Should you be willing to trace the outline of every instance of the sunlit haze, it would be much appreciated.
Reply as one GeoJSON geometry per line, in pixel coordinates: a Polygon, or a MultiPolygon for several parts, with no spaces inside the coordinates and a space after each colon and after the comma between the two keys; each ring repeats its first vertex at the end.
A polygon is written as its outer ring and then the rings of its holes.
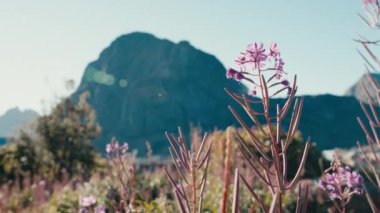
{"type": "Polygon", "coordinates": [[[56,98],[70,93],[65,89],[65,80],[73,79],[78,85],[86,65],[97,58],[100,52],[120,35],[136,31],[149,32],[160,38],[165,38],[175,42],[186,40],[199,49],[215,55],[226,67],[232,65],[235,58],[251,41],[277,41],[285,60],[285,70],[290,75],[298,74],[300,94],[318,94],[327,93],[342,95],[363,73],[363,62],[356,50],[360,46],[352,40],[358,33],[371,35],[357,15],[361,10],[361,0],[323,0],[315,1],[295,0],[261,1],[257,0],[235,1],[218,0],[202,1],[180,1],[176,0],[158,1],[141,0],[137,1],[117,0],[108,1],[92,0],[76,0],[56,1],[46,0],[24,1],[0,1],[0,64],[1,68],[0,87],[0,114],[12,107],[31,108],[41,113],[55,102],[56,98]]]}

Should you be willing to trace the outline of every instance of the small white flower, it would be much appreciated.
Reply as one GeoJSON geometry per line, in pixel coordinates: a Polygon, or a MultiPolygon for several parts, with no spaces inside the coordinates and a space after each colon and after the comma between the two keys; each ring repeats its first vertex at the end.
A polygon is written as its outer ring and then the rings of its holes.
{"type": "Polygon", "coordinates": [[[112,147],[111,144],[107,144],[106,147],[106,153],[110,153],[112,151],[112,147]]]}
{"type": "Polygon", "coordinates": [[[92,196],[87,196],[89,197],[84,197],[80,198],[80,202],[79,203],[81,207],[89,207],[95,204],[96,203],[96,199],[92,196]]]}

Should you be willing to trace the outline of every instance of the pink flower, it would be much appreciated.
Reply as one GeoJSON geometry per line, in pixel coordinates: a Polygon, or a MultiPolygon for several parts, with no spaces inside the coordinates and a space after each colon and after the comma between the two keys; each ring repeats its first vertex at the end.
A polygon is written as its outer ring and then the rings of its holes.
{"type": "Polygon", "coordinates": [[[233,78],[237,81],[240,81],[244,79],[245,78],[243,74],[240,72],[238,72],[236,73],[235,74],[233,78]]]}
{"type": "Polygon", "coordinates": [[[262,62],[264,62],[267,58],[268,57],[265,53],[265,49],[264,48],[263,43],[257,44],[258,43],[253,43],[248,46],[246,56],[249,57],[249,61],[252,62],[255,68],[259,68],[262,66],[262,62]]]}
{"type": "Polygon", "coordinates": [[[285,74],[284,69],[285,62],[280,56],[280,50],[276,42],[270,42],[269,51],[266,51],[263,43],[253,42],[247,46],[247,49],[241,53],[239,55],[235,61],[239,67],[240,71],[233,68],[228,68],[226,71],[226,77],[229,79],[233,79],[237,81],[245,80],[247,83],[251,83],[256,88],[252,90],[248,91],[248,95],[255,96],[257,95],[258,90],[262,90],[263,86],[254,79],[263,77],[269,75],[272,77],[264,78],[269,79],[267,83],[273,79],[278,82],[270,83],[273,85],[267,88],[271,88],[272,86],[281,85],[281,84],[288,88],[288,92],[291,93],[292,90],[288,81],[282,78],[285,74]]]}
{"type": "Polygon", "coordinates": [[[129,147],[127,143],[124,143],[122,147],[122,152],[125,153],[128,151],[129,147]]]}
{"type": "Polygon", "coordinates": [[[246,62],[247,63],[246,57],[245,53],[241,53],[237,58],[235,61],[237,65],[243,66],[246,62]]]}
{"type": "Polygon", "coordinates": [[[376,5],[377,3],[377,1],[375,0],[363,0],[362,3],[363,5],[367,7],[369,5],[376,5]]]}
{"type": "Polygon", "coordinates": [[[331,198],[333,199],[337,198],[342,200],[346,199],[347,194],[349,197],[353,194],[359,194],[359,195],[363,193],[363,182],[364,182],[363,178],[360,174],[355,171],[351,172],[350,168],[341,166],[336,169],[332,174],[327,173],[326,176],[319,181],[319,186],[328,193],[331,198]]]}
{"type": "Polygon", "coordinates": [[[285,63],[284,62],[282,58],[280,58],[276,60],[275,65],[275,69],[282,71],[283,71],[283,67],[285,63]]]}
{"type": "Polygon", "coordinates": [[[84,197],[80,198],[80,199],[79,203],[81,207],[89,207],[95,204],[96,203],[96,199],[92,196],[87,196],[89,197],[84,197]]]}
{"type": "Polygon", "coordinates": [[[119,150],[120,148],[120,146],[118,142],[115,142],[114,147],[115,150],[119,150]]]}
{"type": "Polygon", "coordinates": [[[355,171],[351,173],[349,171],[347,174],[347,186],[350,187],[355,187],[363,184],[364,180],[362,176],[358,173],[355,171]]]}
{"type": "Polygon", "coordinates": [[[276,57],[280,55],[280,50],[277,44],[278,43],[272,42],[270,42],[270,51],[269,55],[273,57],[276,57]]]}
{"type": "Polygon", "coordinates": [[[88,209],[86,208],[80,208],[79,211],[79,213],[90,213],[88,209]]]}
{"type": "Polygon", "coordinates": [[[232,68],[228,68],[230,69],[227,69],[226,74],[227,79],[235,78],[234,77],[235,75],[238,71],[232,68]]]}
{"type": "Polygon", "coordinates": [[[241,80],[245,79],[245,78],[242,72],[240,72],[231,68],[229,68],[226,73],[226,77],[229,79],[231,78],[237,81],[241,81],[241,80]]]}

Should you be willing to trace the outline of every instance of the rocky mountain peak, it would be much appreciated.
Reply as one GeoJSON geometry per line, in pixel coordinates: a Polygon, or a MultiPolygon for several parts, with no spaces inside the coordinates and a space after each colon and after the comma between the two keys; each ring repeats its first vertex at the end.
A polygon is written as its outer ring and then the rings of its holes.
{"type": "Polygon", "coordinates": [[[91,95],[89,101],[95,109],[100,123],[103,129],[103,134],[95,143],[101,148],[114,136],[120,140],[130,142],[132,147],[143,149],[146,141],[151,142],[154,150],[158,152],[166,151],[165,131],[173,132],[181,125],[187,132],[191,125],[200,126],[205,130],[210,130],[216,127],[223,128],[235,122],[227,107],[229,103],[233,103],[232,99],[224,92],[223,88],[227,87],[235,91],[244,91],[244,87],[235,82],[226,79],[224,66],[213,56],[195,48],[187,42],[174,43],[164,39],[160,39],[146,33],[132,33],[121,36],[112,42],[110,46],[103,50],[98,59],[87,66],[79,88],[73,96],[85,91],[89,91],[91,95]]]}

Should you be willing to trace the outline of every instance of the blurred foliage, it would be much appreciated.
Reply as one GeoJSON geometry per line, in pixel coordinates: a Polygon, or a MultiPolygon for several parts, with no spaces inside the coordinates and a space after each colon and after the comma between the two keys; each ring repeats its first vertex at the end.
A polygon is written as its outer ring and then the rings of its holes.
{"type": "MultiPolygon", "coordinates": [[[[119,208],[120,196],[120,186],[117,179],[117,176],[111,172],[109,176],[103,177],[95,175],[87,182],[81,185],[75,190],[74,190],[69,186],[64,187],[63,190],[54,193],[51,199],[46,203],[44,208],[46,212],[78,212],[80,208],[79,201],[81,197],[92,196],[96,199],[96,206],[105,206],[109,212],[124,212],[119,208]]],[[[169,195],[169,190],[166,178],[159,169],[155,171],[157,172],[149,173],[149,175],[143,173],[136,179],[137,181],[136,185],[138,190],[137,212],[175,212],[173,201],[169,195]],[[154,197],[149,194],[155,190],[157,190],[157,194],[154,197]],[[152,176],[154,180],[151,181],[152,176]],[[149,188],[151,190],[147,193],[149,188]]]]}
{"type": "MultiPolygon", "coordinates": [[[[0,202],[0,211],[9,212],[78,212],[80,208],[79,200],[83,197],[92,196],[96,199],[96,206],[104,206],[110,212],[122,212],[120,208],[121,196],[121,185],[117,175],[117,171],[108,160],[101,158],[91,146],[90,141],[99,134],[100,128],[96,120],[95,112],[86,102],[86,93],[75,103],[69,99],[64,99],[52,110],[51,114],[43,116],[37,121],[37,135],[33,137],[25,133],[16,138],[11,139],[10,143],[0,148],[0,183],[10,186],[16,185],[22,186],[24,182],[30,182],[30,186],[11,191],[10,196],[5,199],[5,203],[0,202]],[[35,184],[35,181],[46,180],[46,185],[35,184]],[[78,175],[84,179],[77,179],[78,175]]],[[[134,188],[136,192],[136,212],[177,212],[170,185],[160,166],[140,166],[136,164],[134,188]]],[[[209,134],[207,144],[213,141],[212,150],[204,201],[203,212],[220,212],[220,206],[223,192],[224,172],[227,144],[226,131],[219,131],[215,130],[209,134]]],[[[269,207],[272,197],[266,185],[257,179],[255,174],[237,149],[238,139],[234,131],[230,139],[231,163],[228,169],[230,176],[228,187],[227,212],[231,211],[233,184],[233,169],[237,168],[269,207]]],[[[302,179],[314,179],[320,176],[322,169],[328,165],[327,161],[323,159],[321,153],[316,147],[311,146],[302,179]]],[[[302,135],[298,132],[290,145],[288,153],[289,177],[293,176],[296,170],[292,165],[298,165],[305,145],[302,135]]],[[[252,197],[244,185],[240,185],[240,211],[245,212],[260,212],[259,205],[252,197]]],[[[283,197],[284,212],[294,212],[296,200],[295,193],[287,193],[283,197]]],[[[195,148],[201,144],[201,131],[193,128],[191,145],[195,148]]],[[[327,208],[312,198],[309,206],[323,212],[327,208]]],[[[250,144],[248,135],[242,129],[237,129],[246,141],[250,144]]],[[[259,130],[253,130],[257,137],[265,142],[265,137],[259,130]]],[[[146,158],[152,158],[152,150],[150,150],[146,158]]],[[[170,171],[173,165],[166,165],[170,171]]],[[[0,197],[4,196],[0,188],[0,197]]],[[[280,136],[285,138],[285,132],[280,136]]]]}
{"type": "Polygon", "coordinates": [[[52,111],[49,115],[41,116],[38,121],[37,127],[37,131],[43,143],[52,155],[56,166],[55,174],[57,179],[61,180],[63,176],[63,173],[67,173],[70,178],[76,175],[80,175],[85,178],[89,178],[93,169],[96,168],[96,159],[99,157],[93,146],[89,143],[98,136],[100,132],[100,127],[96,119],[96,114],[93,108],[87,103],[88,93],[83,93],[80,97],[78,103],[74,103],[74,101],[69,98],[64,98],[52,111]]]}
{"type": "Polygon", "coordinates": [[[100,157],[90,143],[100,132],[100,128],[97,122],[95,111],[86,101],[88,94],[84,92],[76,103],[68,98],[62,99],[62,101],[53,108],[51,113],[40,117],[31,129],[22,130],[17,137],[10,138],[8,143],[0,147],[0,198],[0,212],[5,211],[18,212],[26,206],[31,205],[34,196],[39,202],[46,201],[54,191],[59,190],[66,184],[74,188],[80,180],[88,180],[92,174],[96,172],[104,176],[107,163],[105,159],[100,157]],[[33,193],[33,196],[26,199],[21,195],[33,193]],[[38,190],[26,192],[37,186],[38,190]]]}
{"type": "MultiPolygon", "coordinates": [[[[226,131],[217,130],[209,134],[208,139],[213,141],[212,153],[208,177],[208,183],[206,187],[205,196],[204,211],[213,212],[220,212],[220,207],[221,203],[224,178],[223,180],[224,162],[226,157],[227,141],[227,136],[226,131]]],[[[237,147],[239,140],[236,134],[232,134],[231,139],[231,164],[229,170],[230,174],[228,196],[228,207],[227,212],[231,212],[232,203],[233,179],[234,169],[239,167],[239,172],[243,175],[258,195],[265,201],[265,205],[269,206],[272,200],[272,196],[264,183],[258,180],[255,173],[244,159],[237,147]]],[[[259,212],[261,211],[258,203],[252,197],[250,193],[243,184],[240,187],[240,210],[243,212],[259,212]]],[[[288,159],[290,165],[298,165],[300,160],[298,157],[302,155],[303,148],[305,144],[300,133],[297,133],[292,145],[289,148],[289,152],[292,152],[288,159]]],[[[318,159],[323,159],[321,153],[314,147],[312,147],[313,150],[308,158],[315,158],[317,162],[316,164],[309,164],[309,167],[316,170],[316,172],[310,175],[305,172],[302,177],[306,178],[313,177],[313,178],[318,177],[319,166],[318,159]]],[[[296,197],[294,194],[288,193],[283,196],[283,203],[285,212],[294,212],[296,197]]],[[[197,134],[199,135],[199,130],[194,130],[192,139],[195,140],[194,144],[199,144],[201,139],[197,134]]],[[[248,135],[241,129],[237,129],[248,143],[250,143],[248,135]]],[[[264,136],[259,130],[254,130],[254,134],[260,139],[264,140],[264,136]]],[[[297,168],[291,168],[289,165],[290,174],[293,175],[292,171],[296,171],[297,168]]]]}
{"type": "Polygon", "coordinates": [[[7,145],[0,147],[0,183],[7,183],[13,186],[18,179],[18,186],[22,188],[24,180],[29,179],[30,182],[33,183],[36,176],[46,179],[51,179],[52,175],[52,171],[56,168],[50,152],[44,148],[43,144],[38,141],[36,141],[30,136],[24,132],[21,132],[19,138],[11,138],[9,143],[7,145]]]}

